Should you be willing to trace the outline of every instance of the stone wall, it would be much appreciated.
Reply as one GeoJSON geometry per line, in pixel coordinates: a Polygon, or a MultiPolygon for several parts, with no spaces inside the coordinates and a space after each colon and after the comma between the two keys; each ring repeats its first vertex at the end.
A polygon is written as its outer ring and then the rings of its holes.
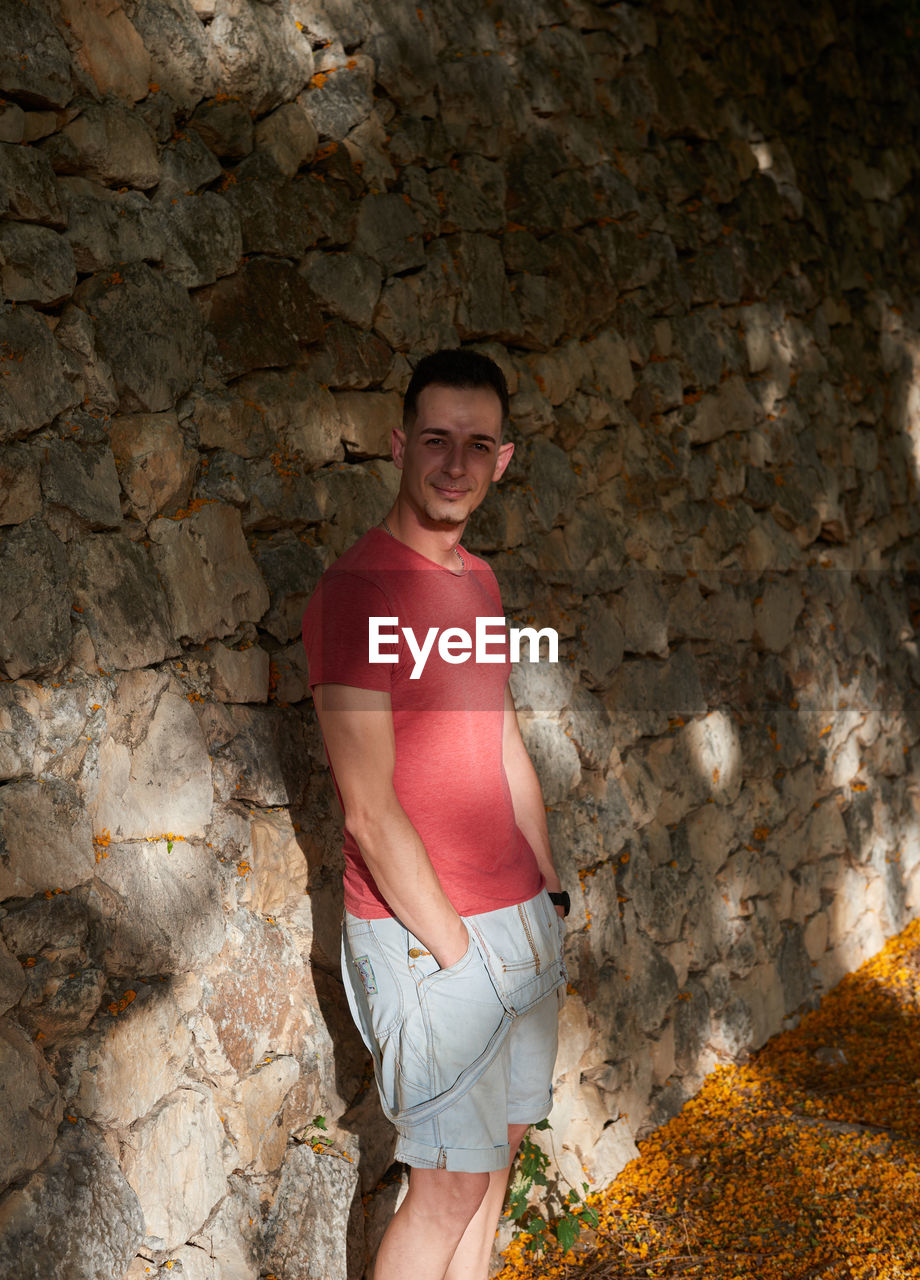
{"type": "Polygon", "coordinates": [[[364,1054],[347,1020],[337,968],[340,821],[305,687],[299,615],[320,570],[387,509],[396,484],[387,444],[413,360],[441,344],[473,343],[503,364],[513,389],[514,463],[469,533],[503,580],[509,619],[559,628],[561,663],[518,667],[513,681],[525,733],[543,780],[558,861],[574,900],[567,949],[571,975],[549,1148],[564,1177],[609,1180],[631,1155],[635,1136],[674,1113],[712,1065],[755,1048],[920,909],[920,844],[914,775],[920,737],[917,467],[920,463],[917,92],[899,6],[793,5],[435,0],[11,0],[0,8],[0,996],[0,1260],[22,1280],[333,1278],[360,1275],[398,1189],[364,1054]]]}

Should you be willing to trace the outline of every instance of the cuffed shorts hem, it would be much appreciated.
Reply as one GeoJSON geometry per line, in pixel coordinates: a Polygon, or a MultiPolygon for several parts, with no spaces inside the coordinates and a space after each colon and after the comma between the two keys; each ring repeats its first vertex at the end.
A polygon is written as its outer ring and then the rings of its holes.
{"type": "Polygon", "coordinates": [[[412,1168],[440,1169],[450,1172],[486,1173],[506,1169],[510,1160],[510,1148],[507,1144],[486,1149],[472,1149],[432,1147],[401,1137],[396,1144],[395,1158],[412,1168]]]}

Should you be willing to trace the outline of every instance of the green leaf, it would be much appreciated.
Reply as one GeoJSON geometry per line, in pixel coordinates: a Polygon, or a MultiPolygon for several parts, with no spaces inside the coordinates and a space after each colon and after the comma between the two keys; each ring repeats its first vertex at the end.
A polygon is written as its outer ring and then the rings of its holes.
{"type": "Polygon", "coordinates": [[[316,1115],[313,1120],[313,1126],[322,1130],[327,1130],[327,1123],[326,1118],[322,1115],[316,1115]]]}
{"type": "Polygon", "coordinates": [[[556,1236],[563,1251],[567,1252],[573,1245],[578,1236],[580,1228],[578,1220],[570,1214],[565,1214],[556,1224],[556,1236]]]}
{"type": "Polygon", "coordinates": [[[597,1213],[591,1206],[584,1205],[581,1215],[581,1221],[583,1225],[593,1228],[598,1226],[599,1222],[599,1218],[597,1213]]]}
{"type": "Polygon", "coordinates": [[[545,1130],[550,1128],[551,1126],[550,1122],[548,1118],[545,1118],[539,1122],[536,1122],[532,1127],[537,1130],[545,1130]]]}

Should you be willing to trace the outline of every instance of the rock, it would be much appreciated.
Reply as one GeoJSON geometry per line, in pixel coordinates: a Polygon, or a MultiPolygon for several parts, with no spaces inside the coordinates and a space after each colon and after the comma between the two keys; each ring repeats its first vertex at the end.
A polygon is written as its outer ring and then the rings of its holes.
{"type": "Polygon", "coordinates": [[[223,92],[238,97],[256,115],[262,115],[269,110],[296,97],[313,74],[313,56],[310,44],[303,36],[287,10],[282,21],[273,8],[240,0],[215,0],[213,20],[210,25],[209,34],[219,65],[218,82],[223,92]]]}
{"type": "Polygon", "coordinates": [[[60,183],[68,217],[68,224],[65,234],[71,246],[77,270],[82,273],[111,270],[110,280],[121,273],[111,269],[142,260],[162,261],[167,249],[167,238],[162,213],[139,191],[113,191],[83,177],[65,178],[60,183]]]}
{"type": "Polygon", "coordinates": [[[254,458],[268,452],[274,440],[265,423],[265,408],[245,394],[238,394],[242,378],[233,391],[221,387],[205,393],[196,392],[189,398],[192,406],[191,420],[198,431],[200,446],[204,449],[226,450],[243,458],[254,458]]]}
{"type": "Polygon", "coordinates": [[[610,396],[625,403],[631,399],[635,387],[635,383],[626,342],[616,331],[608,330],[599,335],[586,345],[586,349],[591,359],[595,383],[602,394],[610,396]]]}
{"type": "Polygon", "coordinates": [[[749,432],[759,409],[740,376],[732,376],[723,383],[718,391],[704,397],[697,406],[696,413],[688,428],[691,442],[695,444],[711,442],[731,432],[749,432]]]}
{"type": "Polygon", "coordinates": [[[374,105],[374,63],[364,54],[357,54],[346,58],[340,50],[332,49],[319,60],[316,73],[311,79],[309,88],[300,101],[313,122],[320,140],[338,142],[370,115],[374,105]]]}
{"type": "Polygon", "coordinates": [[[183,1266],[186,1280],[256,1280],[261,1273],[260,1263],[264,1253],[262,1237],[262,1211],[257,1188],[244,1178],[232,1174],[228,1182],[228,1192],[215,1209],[200,1232],[192,1238],[192,1247],[185,1247],[175,1251],[176,1258],[183,1266]]]}
{"type": "Polygon", "coordinates": [[[545,804],[550,806],[562,803],[581,780],[581,767],[577,749],[560,725],[553,720],[521,718],[521,730],[524,741],[540,780],[545,804]]]}
{"type": "Polygon", "coordinates": [[[790,641],[798,618],[804,607],[803,594],[795,576],[768,583],[761,597],[755,602],[754,615],[754,640],[771,652],[781,653],[790,641]]]}
{"type": "Polygon", "coordinates": [[[457,305],[457,278],[455,266],[442,241],[436,241],[431,251],[426,269],[422,272],[392,279],[385,284],[374,316],[374,328],[388,345],[397,350],[411,350],[426,354],[439,348],[458,346],[459,340],[453,321],[457,305]]]}
{"type": "Polygon", "coordinates": [[[31,777],[34,754],[38,738],[40,706],[36,698],[25,685],[5,682],[0,687],[0,780],[6,780],[31,777]]]}
{"type": "Polygon", "coordinates": [[[578,483],[565,452],[550,441],[541,436],[536,436],[528,444],[528,478],[531,506],[536,516],[539,528],[546,530],[551,529],[562,514],[570,510],[578,490],[578,483]]]}
{"type": "Polygon", "coordinates": [[[119,534],[89,536],[80,541],[74,553],[73,586],[74,606],[88,630],[94,644],[99,665],[107,670],[128,670],[161,661],[174,650],[168,604],[150,558],[143,548],[119,534]]]}
{"type": "Polygon", "coordinates": [[[243,251],[242,235],[238,217],[229,202],[215,192],[207,191],[200,194],[173,196],[168,205],[162,205],[166,233],[172,242],[164,257],[164,268],[169,277],[188,288],[195,288],[213,283],[218,277],[228,275],[237,268],[243,251]]]}
{"type": "Polygon", "coordinates": [[[65,1124],[53,1154],[23,1186],[8,1193],[0,1204],[0,1265],[24,1280],[47,1280],[51,1276],[67,1276],[69,1280],[95,1280],[101,1276],[122,1276],[143,1239],[143,1215],[136,1198],[115,1161],[93,1130],[82,1124],[65,1124]]]}
{"type": "Polygon", "coordinates": [[[360,327],[370,328],[381,287],[383,273],[376,262],[362,254],[314,252],[301,264],[300,272],[305,278],[312,292],[326,309],[360,327]]]}
{"type": "Polygon", "coordinates": [[[271,662],[271,673],[274,680],[274,696],[279,705],[284,706],[301,702],[309,697],[309,691],[306,658],[302,643],[298,641],[277,652],[271,662]]]}
{"type": "MultiPolygon", "coordinates": [[[[556,664],[546,662],[534,663],[522,661],[512,665],[510,684],[517,710],[548,719],[558,719],[571,701],[575,693],[572,684],[570,673],[556,664]]],[[[502,585],[507,599],[507,584],[502,585]]],[[[526,644],[522,652],[527,653],[526,644]]]]}
{"type": "Polygon", "coordinates": [[[131,18],[150,57],[150,77],[176,104],[182,112],[190,112],[200,100],[214,92],[220,72],[215,51],[205,28],[188,0],[131,0],[131,18]]]}
{"type": "Polygon", "coordinates": [[[187,503],[198,464],[198,453],[187,446],[173,412],[157,415],[139,414],[116,417],[108,425],[108,435],[122,488],[128,500],[128,512],[145,524],[156,514],[169,515],[187,503]]]}
{"type": "Polygon", "coordinates": [[[315,382],[334,388],[358,389],[381,384],[386,380],[393,361],[393,352],[377,335],[346,324],[335,318],[326,323],[324,345],[305,353],[302,359],[303,368],[315,382]]]}
{"type": "Polygon", "coordinates": [[[342,392],[335,395],[335,407],[341,422],[341,438],[350,455],[361,457],[375,457],[390,458],[393,430],[402,428],[402,398],[394,392],[342,392]]]}
{"type": "Polygon", "coordinates": [[[121,412],[153,412],[172,409],[175,399],[193,383],[200,366],[201,327],[198,316],[184,289],[144,263],[133,263],[107,277],[96,274],[80,284],[74,296],[76,302],[93,316],[100,351],[110,365],[120,397],[121,412]]]}
{"type": "MultiPolygon", "coordinates": [[[[226,933],[214,871],[213,855],[202,845],[182,838],[148,840],[139,847],[109,844],[97,870],[98,878],[118,895],[117,909],[104,913],[109,937],[106,956],[108,971],[129,976],[141,968],[161,974],[182,973],[203,963],[221,948],[226,933]]],[[[187,828],[202,825],[198,813],[186,811],[183,817],[187,828]]],[[[133,822],[134,827],[142,825],[147,815],[141,814],[133,822]]],[[[165,810],[162,821],[178,816],[165,810]]]]}
{"type": "Polygon", "coordinates": [[[68,354],[71,368],[78,370],[75,385],[78,393],[82,390],[81,409],[102,417],[117,408],[118,398],[109,366],[96,352],[94,325],[89,316],[77,306],[69,303],[64,308],[55,332],[56,341],[68,354]]]}
{"type": "Polygon", "coordinates": [[[501,250],[497,242],[486,236],[461,232],[456,238],[455,260],[461,283],[461,288],[455,320],[458,333],[462,339],[496,338],[507,340],[520,333],[521,324],[520,317],[505,276],[501,250]]]}
{"type": "Polygon", "coordinates": [[[267,701],[269,689],[269,654],[259,646],[236,650],[227,648],[218,642],[213,642],[210,647],[209,660],[212,688],[216,697],[224,702],[255,703],[267,701]]]}
{"type": "MultiPolygon", "coordinates": [[[[0,1099],[0,1152],[3,1160],[0,1184],[6,1186],[34,1170],[51,1152],[63,1111],[60,1095],[42,1055],[18,1026],[4,1019],[0,1023],[0,1061],[2,1065],[3,1090],[0,1099]]],[[[0,1203],[0,1219],[5,1216],[8,1200],[0,1203]]],[[[4,1238],[0,1233],[0,1257],[4,1248],[4,1238]]]]}
{"type": "Polygon", "coordinates": [[[623,606],[619,616],[624,626],[624,648],[626,652],[651,654],[665,659],[669,656],[668,635],[668,600],[649,574],[640,572],[629,575],[621,598],[623,606]]]}
{"type": "MultiPolygon", "coordinates": [[[[614,742],[613,728],[608,714],[602,702],[579,684],[571,690],[571,705],[563,719],[564,730],[574,744],[583,768],[597,770],[606,768],[614,742]]],[[[611,833],[614,825],[612,812],[608,810],[608,823],[611,833]]]]}
{"type": "Polygon", "coordinates": [[[335,397],[299,369],[282,372],[261,372],[245,376],[234,383],[234,390],[244,405],[258,412],[259,428],[277,449],[280,443],[280,456],[274,455],[278,471],[303,469],[311,471],[330,462],[342,461],[344,454],[342,443],[343,426],[335,397]]]}
{"type": "MultiPolygon", "coordinates": [[[[99,749],[99,784],[94,806],[94,831],[108,831],[113,841],[161,836],[164,831],[175,831],[187,838],[201,835],[211,816],[213,796],[207,746],[194,713],[187,699],[164,689],[162,678],[152,671],[135,671],[119,676],[108,732],[99,749]]],[[[184,860],[187,852],[181,850],[175,859],[184,860]]],[[[202,886],[206,899],[210,893],[202,886]]]]}
{"type": "Polygon", "coordinates": [[[306,1035],[313,1030],[303,994],[304,968],[302,960],[279,927],[241,911],[234,919],[224,951],[206,968],[203,978],[203,1011],[211,1020],[221,1049],[237,1075],[246,1075],[268,1051],[280,1054],[299,1053],[306,1035]]]}
{"type": "Polygon", "coordinates": [[[24,446],[0,447],[0,525],[21,524],[41,511],[41,493],[39,485],[39,464],[36,452],[24,446]]]}
{"type": "Polygon", "coordinates": [[[355,209],[343,188],[321,182],[322,174],[312,173],[284,182],[267,153],[259,152],[236,167],[223,192],[239,218],[245,254],[263,253],[275,258],[283,256],[299,260],[320,240],[328,238],[338,245],[351,240],[355,218],[355,209]]]}
{"type": "Polygon", "coordinates": [[[91,966],[68,971],[66,975],[53,972],[59,965],[52,963],[30,971],[30,977],[44,978],[39,990],[34,987],[21,1001],[18,1016],[21,1023],[41,1043],[45,1051],[63,1041],[72,1043],[75,1038],[88,1027],[98,1010],[102,1000],[106,977],[102,970],[91,966]],[[43,972],[46,967],[52,971],[47,974],[43,972]]]}
{"type": "Polygon", "coordinates": [[[425,254],[421,227],[407,204],[396,194],[372,194],[365,196],[360,208],[354,242],[357,249],[375,262],[390,275],[425,266],[425,254]]]}
{"type": "Polygon", "coordinates": [[[322,549],[311,545],[291,533],[283,532],[270,540],[260,542],[255,549],[256,559],[270,592],[271,604],[260,625],[280,642],[284,643],[300,636],[303,613],[309,598],[330,560],[322,549]]]}
{"type": "Polygon", "coordinates": [[[0,108],[0,142],[19,143],[23,141],[26,115],[20,107],[10,102],[5,102],[0,108]]]}
{"type": "Polygon", "coordinates": [[[251,839],[250,870],[245,879],[245,884],[238,893],[239,902],[260,915],[272,914],[284,906],[291,898],[307,893],[308,865],[288,812],[283,810],[269,812],[256,816],[251,823],[251,839]]]}
{"type": "Polygon", "coordinates": [[[189,125],[214,155],[224,159],[240,159],[250,154],[253,148],[254,129],[250,113],[241,101],[220,98],[201,104],[189,120],[189,125]]]}
{"type": "Polygon", "coordinates": [[[251,1168],[258,1172],[270,1172],[281,1167],[289,1136],[281,1126],[284,1101],[300,1075],[298,1064],[293,1057],[278,1057],[258,1065],[255,1070],[241,1080],[220,1103],[229,1136],[236,1146],[240,1169],[251,1168]]]}
{"type": "Polygon", "coordinates": [[[61,507],[71,512],[92,529],[118,528],[121,524],[120,491],[113,455],[107,447],[81,447],[68,441],[52,440],[46,445],[41,473],[41,485],[45,500],[51,507],[61,507]]]}
{"type": "Polygon", "coordinates": [[[238,512],[225,504],[209,503],[181,520],[156,519],[149,527],[153,559],[167,596],[174,634],[198,642],[230,634],[242,621],[258,621],[269,606],[269,594],[245,543],[238,512]]]}
{"type": "Polygon", "coordinates": [[[71,783],[30,781],[10,782],[0,790],[0,899],[17,896],[27,897],[33,893],[58,888],[69,889],[91,878],[95,868],[91,830],[81,795],[71,783]]]}
{"type": "Polygon", "coordinates": [[[16,302],[52,306],[60,302],[72,292],[76,282],[76,271],[70,246],[67,240],[47,227],[9,223],[0,227],[0,286],[6,299],[16,302]]]}
{"type": "Polygon", "coordinates": [[[232,378],[253,369],[297,363],[301,346],[320,340],[322,333],[322,320],[314,299],[285,262],[256,259],[246,263],[242,270],[196,293],[195,300],[207,328],[215,337],[217,348],[216,366],[223,377],[232,378]]]}
{"type": "Polygon", "coordinates": [[[101,1125],[126,1128],[150,1111],[158,1101],[177,1087],[185,1070],[191,1046],[191,1036],[177,1006],[167,990],[146,986],[135,1000],[120,1012],[102,1020],[99,1037],[91,1042],[73,1106],[83,1116],[101,1125]]]}
{"type": "Polygon", "coordinates": [[[63,546],[37,517],[8,531],[0,529],[0,590],[7,615],[0,637],[0,666],[8,679],[16,679],[28,672],[41,674],[58,668],[66,657],[71,642],[70,607],[65,584],[67,576],[66,557],[63,546]]]}
{"type": "Polygon", "coordinates": [[[28,306],[0,309],[0,443],[39,429],[60,413],[76,404],[79,398],[67,376],[67,366],[45,321],[28,306]]]}
{"type": "Polygon", "coordinates": [[[701,714],[707,710],[694,657],[688,647],[683,647],[662,664],[646,660],[627,661],[619,668],[604,699],[618,738],[664,733],[669,720],[701,714]]]}
{"type": "Polygon", "coordinates": [[[10,952],[4,943],[0,942],[0,1014],[5,1013],[18,1002],[27,988],[27,984],[21,964],[17,960],[10,952]]]}
{"type": "Polygon", "coordinates": [[[105,105],[85,101],[79,114],[41,145],[56,172],[84,174],[105,184],[130,186],[143,190],[156,185],[159,176],[156,143],[143,121],[123,104],[110,100],[105,105]]]}
{"type": "Polygon", "coordinates": [[[30,106],[61,108],[69,102],[73,93],[71,56],[63,39],[56,28],[51,11],[41,4],[30,3],[5,6],[0,16],[0,83],[5,94],[21,99],[30,106]]]}
{"type": "Polygon", "coordinates": [[[347,1241],[355,1248],[351,1207],[357,1190],[358,1172],[354,1164],[333,1153],[316,1154],[307,1144],[291,1148],[282,1167],[281,1180],[266,1227],[266,1239],[269,1263],[281,1280],[292,1280],[303,1275],[315,1275],[326,1280],[348,1280],[347,1241]],[[324,1206],[322,1213],[316,1213],[316,1205],[324,1206]]]}
{"type": "Polygon", "coordinates": [[[221,726],[209,734],[211,751],[228,781],[232,780],[232,797],[264,806],[295,803],[305,782],[306,768],[302,755],[302,722],[297,714],[279,709],[229,704],[221,726]]]}
{"type": "Polygon", "coordinates": [[[123,1162],[125,1176],[138,1198],[145,1225],[144,1245],[151,1249],[172,1250],[200,1229],[227,1187],[226,1167],[233,1158],[210,1093],[181,1087],[162,1101],[154,1111],[134,1125],[125,1136],[123,1162]]]}
{"type": "Polygon", "coordinates": [[[589,599],[586,611],[580,658],[590,682],[590,687],[597,689],[605,688],[623,661],[625,638],[618,617],[618,611],[594,597],[589,599]]]}
{"type": "Polygon", "coordinates": [[[315,123],[299,101],[285,103],[270,114],[258,121],[255,127],[255,146],[269,156],[279,171],[286,177],[293,177],[299,168],[312,160],[316,151],[318,136],[315,123]]]}
{"type": "Polygon", "coordinates": [[[198,130],[192,129],[169,142],[160,152],[160,178],[155,197],[157,204],[163,204],[175,197],[192,195],[219,178],[222,172],[221,166],[215,155],[207,146],[198,130]]]}
{"type": "Polygon", "coordinates": [[[147,96],[150,78],[150,57],[140,36],[125,14],[118,0],[106,0],[103,6],[97,6],[86,0],[62,0],[61,11],[71,36],[75,39],[77,60],[92,77],[101,95],[110,94],[116,98],[132,102],[147,96]]]}
{"type": "Polygon", "coordinates": [[[460,231],[479,232],[496,232],[504,230],[506,221],[505,209],[506,187],[504,174],[500,165],[476,155],[463,157],[457,170],[451,167],[434,170],[430,177],[431,193],[440,212],[438,229],[443,233],[460,231]]]}

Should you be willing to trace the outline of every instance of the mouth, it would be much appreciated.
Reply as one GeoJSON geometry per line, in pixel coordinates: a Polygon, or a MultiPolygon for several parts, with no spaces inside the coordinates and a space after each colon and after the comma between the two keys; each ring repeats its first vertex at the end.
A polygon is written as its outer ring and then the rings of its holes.
{"type": "Polygon", "coordinates": [[[450,499],[462,497],[469,493],[469,489],[464,489],[448,488],[436,485],[432,485],[437,493],[446,498],[450,499]]]}

